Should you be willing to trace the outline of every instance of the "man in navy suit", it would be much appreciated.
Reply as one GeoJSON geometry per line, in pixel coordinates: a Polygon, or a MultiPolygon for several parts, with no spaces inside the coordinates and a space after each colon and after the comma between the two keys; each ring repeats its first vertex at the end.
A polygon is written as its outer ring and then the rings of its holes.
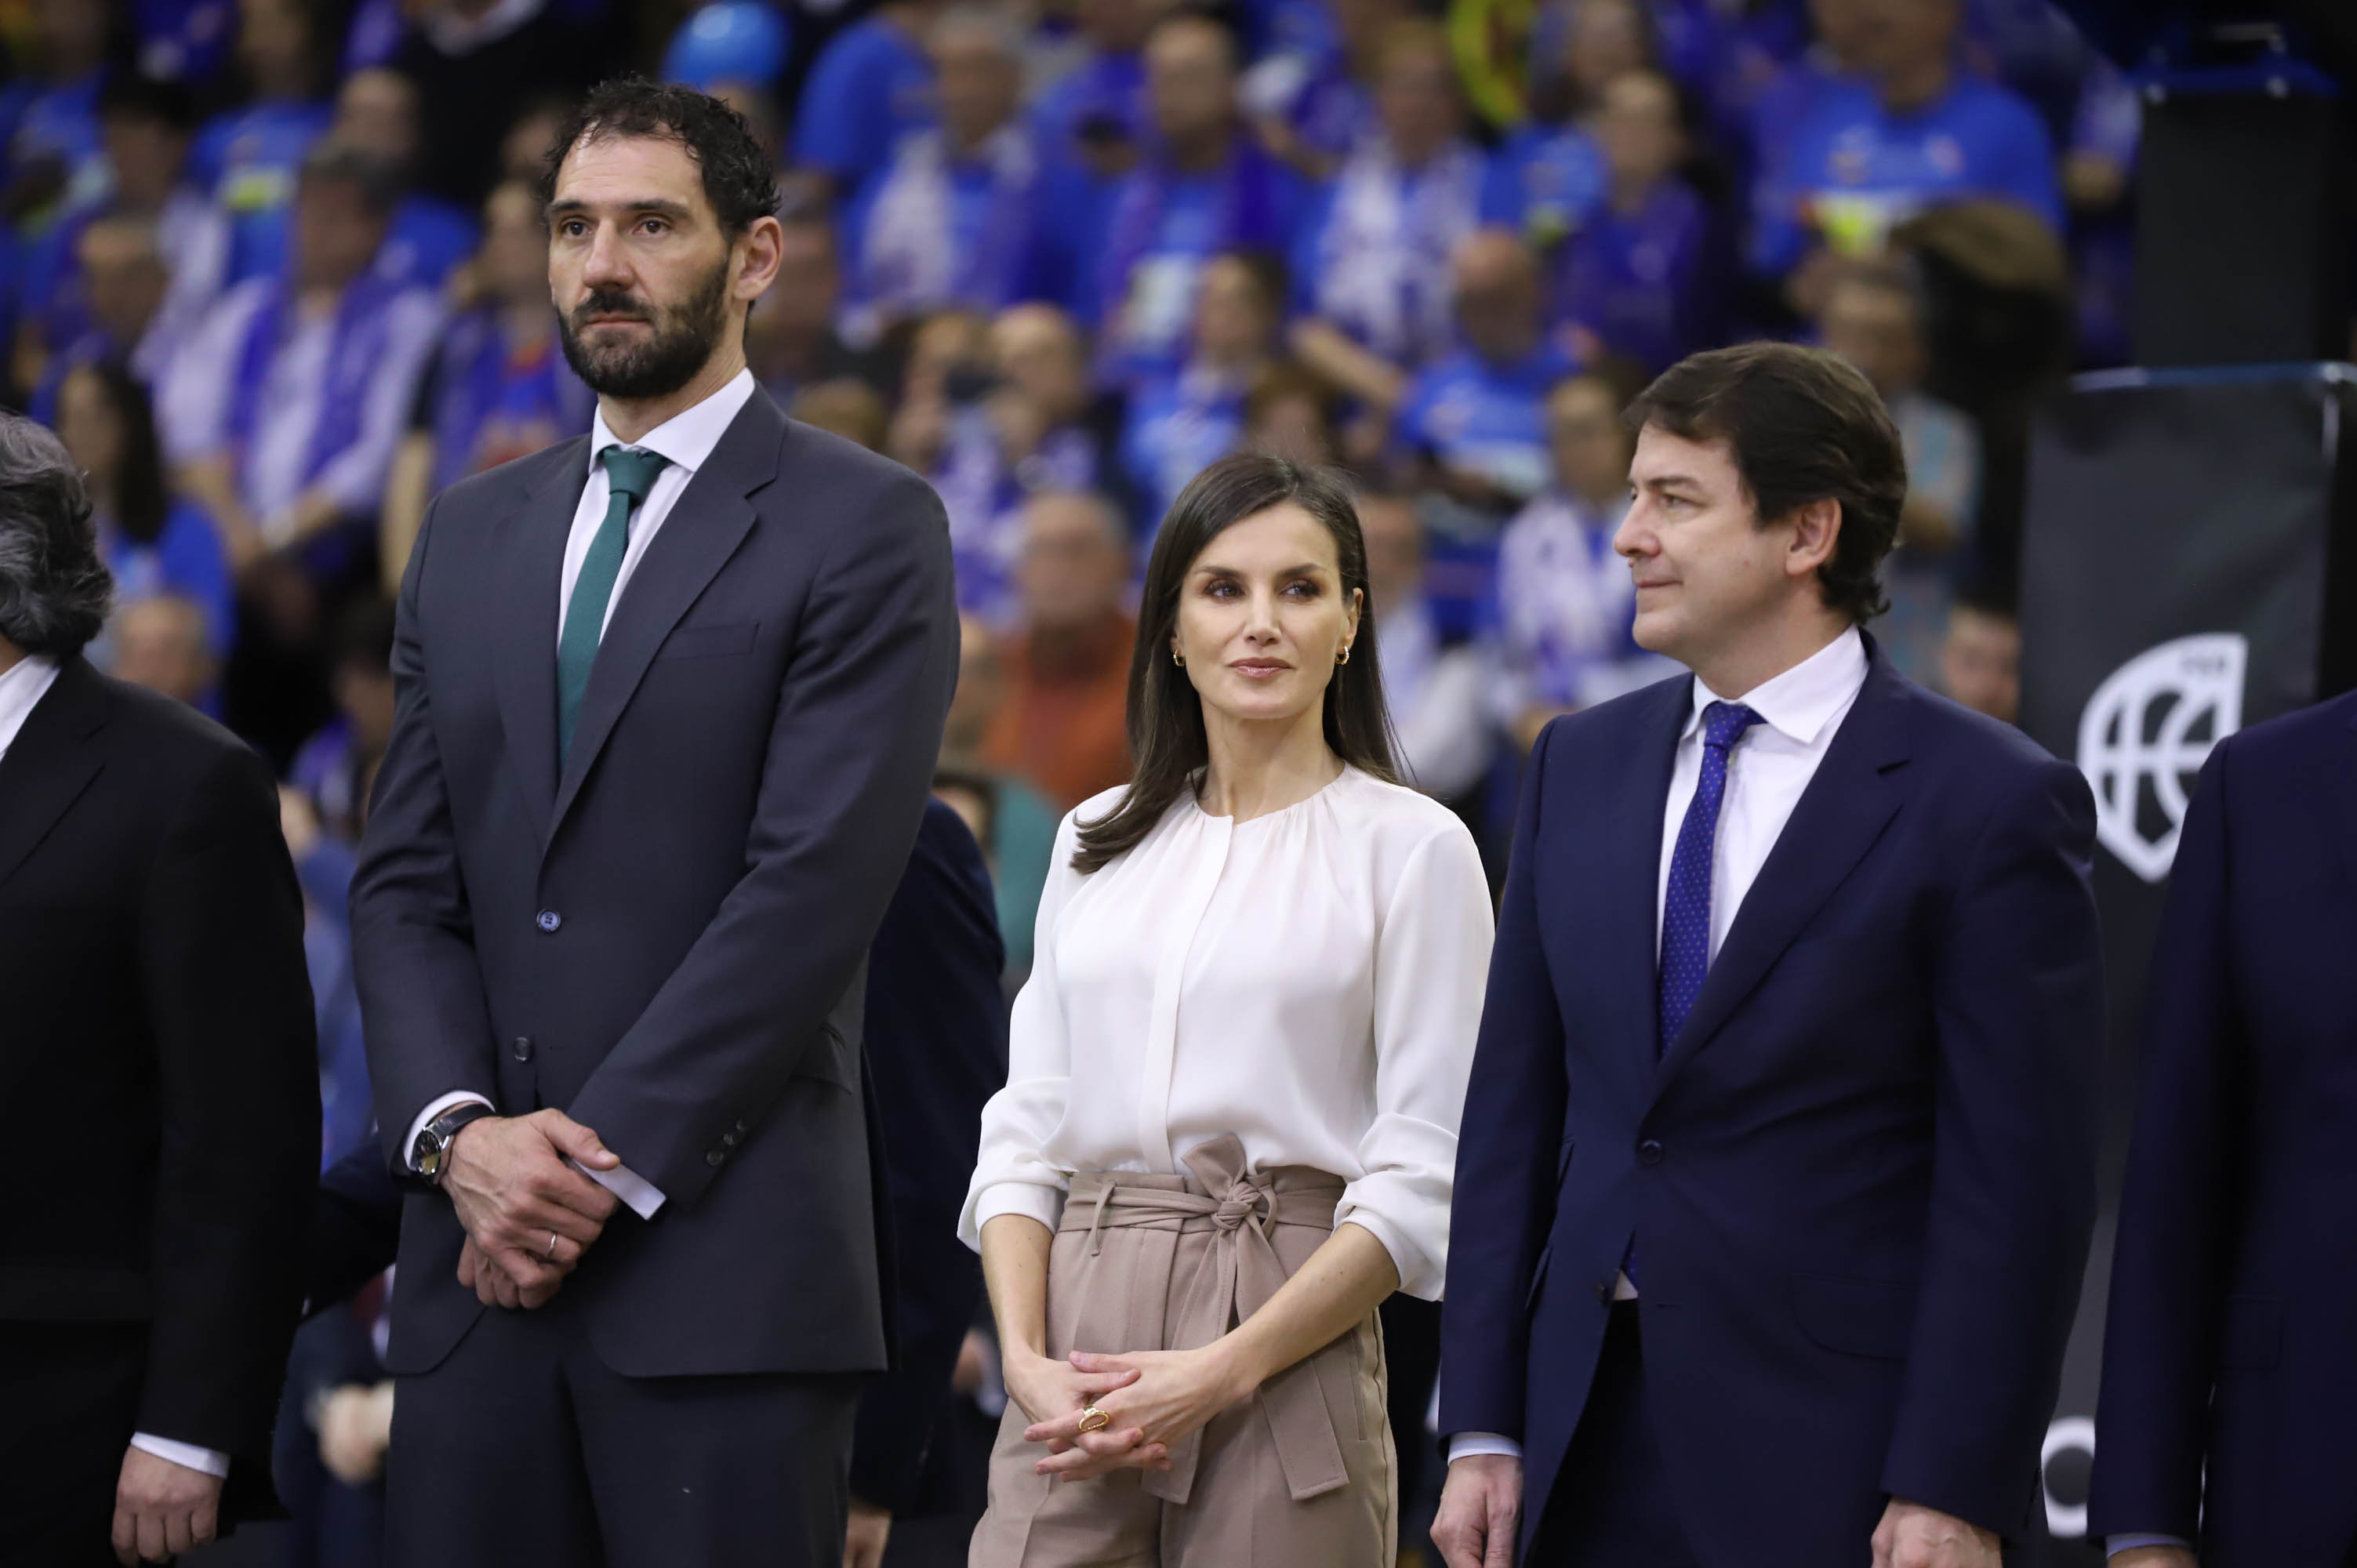
{"type": "Polygon", "coordinates": [[[2090,875],[2093,805],[2084,780],[2018,734],[1910,685],[1864,633],[1907,489],[1899,436],[1867,383],[1824,352],[1761,343],[1695,356],[1667,371],[1635,404],[1634,499],[1615,541],[1636,583],[1636,639],[1694,672],[1550,725],[1529,763],[1460,1145],[1444,1332],[1441,1423],[1453,1460],[1435,1536],[1453,1568],[1532,1563],[1683,1568],[1996,1568],[2003,1541],[2040,1528],[2039,1461],[2093,1224],[2102,977],[2090,875]]]}
{"type": "Polygon", "coordinates": [[[2346,1238],[2357,1195],[2348,1130],[2357,1120],[2357,997],[2331,980],[2357,949],[2357,697],[2349,695],[2255,727],[2222,742],[2211,755],[2182,829],[2146,1016],[2146,1063],[2114,1262],[2090,1511],[2091,1533],[2107,1538],[2115,1568],[2193,1568],[2195,1541],[2203,1568],[2357,1563],[2357,1259],[2346,1238]]]}

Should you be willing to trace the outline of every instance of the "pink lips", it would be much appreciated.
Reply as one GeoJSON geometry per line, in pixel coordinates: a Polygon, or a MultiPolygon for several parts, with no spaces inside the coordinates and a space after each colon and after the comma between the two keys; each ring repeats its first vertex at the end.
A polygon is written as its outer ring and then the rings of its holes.
{"type": "Polygon", "coordinates": [[[1280,660],[1239,660],[1232,663],[1230,667],[1241,674],[1252,679],[1267,679],[1290,669],[1291,665],[1280,660]]]}

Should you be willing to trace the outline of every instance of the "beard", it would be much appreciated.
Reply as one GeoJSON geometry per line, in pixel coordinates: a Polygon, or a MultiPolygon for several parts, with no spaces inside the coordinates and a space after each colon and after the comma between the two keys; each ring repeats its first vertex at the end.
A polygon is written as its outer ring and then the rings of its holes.
{"type": "Polygon", "coordinates": [[[559,316],[561,343],[566,361],[587,387],[599,394],[631,401],[664,397],[684,387],[707,363],[726,327],[728,263],[725,257],[684,303],[657,309],[634,294],[594,290],[572,313],[559,316]],[[651,322],[653,331],[640,341],[595,347],[582,339],[587,317],[604,315],[651,322]]]}

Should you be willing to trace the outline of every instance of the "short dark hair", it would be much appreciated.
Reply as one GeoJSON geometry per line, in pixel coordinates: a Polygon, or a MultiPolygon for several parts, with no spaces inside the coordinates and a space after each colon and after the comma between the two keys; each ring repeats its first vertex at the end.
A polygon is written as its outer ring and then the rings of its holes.
{"type": "Polygon", "coordinates": [[[193,96],[182,83],[136,71],[116,70],[109,72],[97,96],[96,112],[101,122],[119,118],[139,120],[162,124],[183,134],[194,132],[200,119],[193,96]]]}
{"type": "Polygon", "coordinates": [[[676,142],[697,165],[705,194],[725,235],[733,242],[760,218],[775,215],[780,204],[776,168],[760,138],[743,115],[720,99],[680,84],[660,83],[634,75],[600,82],[564,124],[546,155],[537,191],[544,208],[552,199],[564,161],[581,142],[619,138],[655,138],[676,142]]]}
{"type": "Polygon", "coordinates": [[[298,176],[304,184],[328,181],[349,184],[357,190],[366,209],[374,217],[388,217],[402,199],[406,185],[402,168],[392,160],[329,137],[318,142],[303,159],[298,176]]]}
{"type": "Polygon", "coordinates": [[[59,440],[46,428],[22,416],[0,412],[0,636],[27,654],[69,657],[78,653],[101,631],[108,613],[113,584],[99,551],[91,509],[76,464],[59,440]]]}
{"type": "Polygon", "coordinates": [[[1632,432],[1652,424],[1687,441],[1725,441],[1763,528],[1819,499],[1835,500],[1842,514],[1835,555],[1818,570],[1824,604],[1862,624],[1886,610],[1878,567],[1894,544],[1909,483],[1900,436],[1878,394],[1855,368],[1827,350],[1762,341],[1697,353],[1665,371],[1631,403],[1625,416],[1632,432]]]}
{"type": "MultiPolygon", "coordinates": [[[[1186,670],[1170,658],[1185,580],[1205,548],[1229,527],[1286,502],[1297,505],[1328,531],[1335,542],[1344,601],[1369,589],[1364,541],[1354,505],[1340,475],[1264,454],[1242,453],[1223,457],[1203,469],[1181,491],[1157,532],[1146,574],[1126,697],[1126,730],[1135,774],[1127,790],[1107,816],[1080,824],[1073,868],[1086,875],[1142,842],[1181,795],[1193,789],[1210,757],[1201,702],[1186,670]]],[[[1349,661],[1335,668],[1323,697],[1323,730],[1327,744],[1342,760],[1384,780],[1397,782],[1390,723],[1383,690],[1373,618],[1362,615],[1349,661]]]]}

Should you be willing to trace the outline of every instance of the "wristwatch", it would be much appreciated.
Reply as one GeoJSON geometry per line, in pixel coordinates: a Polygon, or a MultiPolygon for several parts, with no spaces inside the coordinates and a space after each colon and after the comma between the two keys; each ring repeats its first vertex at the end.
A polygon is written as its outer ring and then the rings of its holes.
{"type": "Polygon", "coordinates": [[[468,1101],[453,1106],[435,1118],[420,1130],[411,1150],[410,1162],[414,1172],[430,1181],[438,1182],[444,1172],[450,1144],[457,1131],[471,1122],[496,1114],[490,1106],[479,1101],[468,1101]]]}

